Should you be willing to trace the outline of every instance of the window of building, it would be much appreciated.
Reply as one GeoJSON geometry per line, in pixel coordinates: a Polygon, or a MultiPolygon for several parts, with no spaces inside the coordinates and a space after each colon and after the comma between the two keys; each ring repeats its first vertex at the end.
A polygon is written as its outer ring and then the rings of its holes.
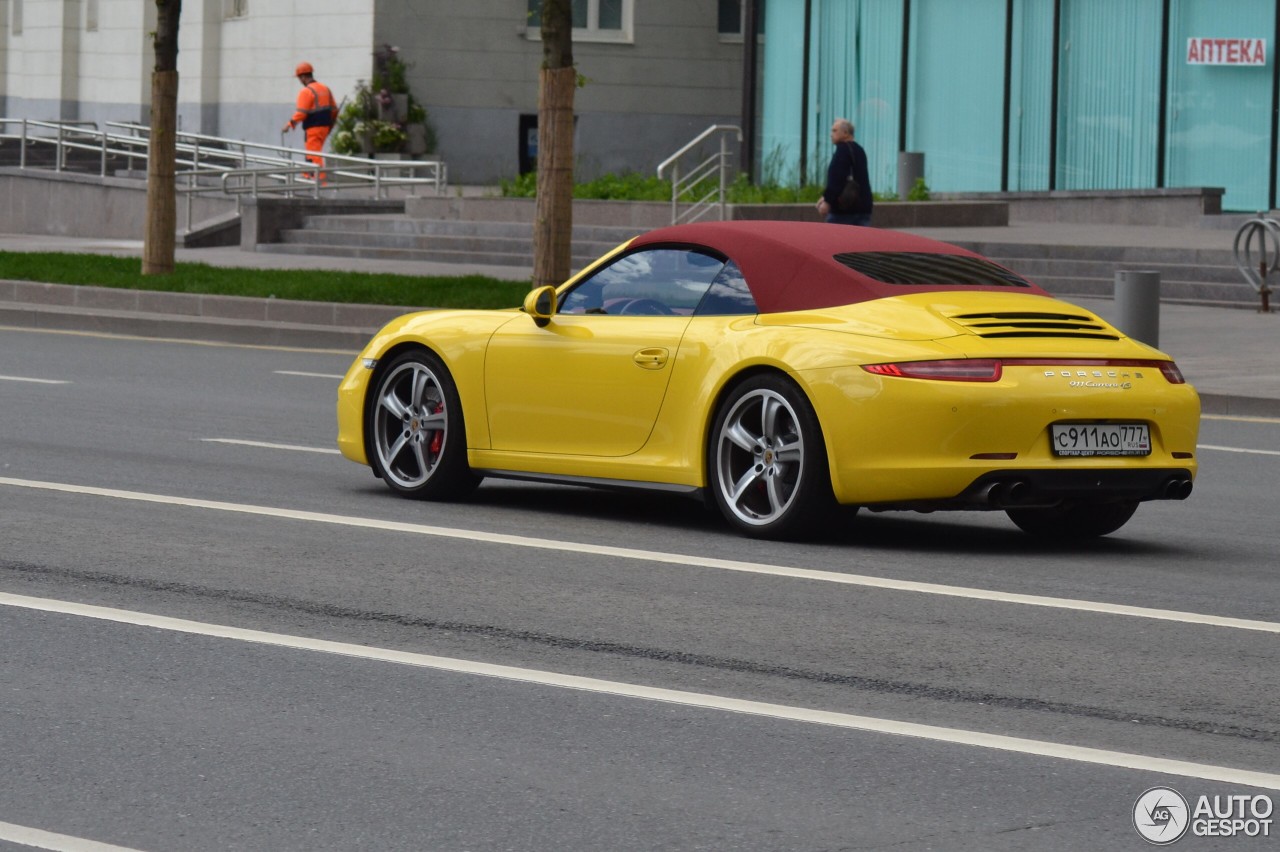
{"type": "Polygon", "coordinates": [[[224,17],[228,19],[243,18],[248,17],[248,0],[224,0],[224,17]]]}
{"type": "Polygon", "coordinates": [[[86,0],[85,5],[85,30],[91,32],[97,31],[99,27],[99,0],[86,0]]]}
{"type": "Polygon", "coordinates": [[[11,15],[10,30],[13,35],[21,35],[23,30],[23,0],[11,0],[12,11],[11,15]]]}
{"type": "MultiPolygon", "coordinates": [[[[605,41],[632,42],[632,20],[634,0],[572,0],[573,41],[605,41]]],[[[528,0],[528,18],[527,37],[537,40],[541,38],[541,16],[542,0],[528,0]]]]}
{"type": "MultiPolygon", "coordinates": [[[[718,32],[722,42],[741,42],[745,0],[718,0],[718,32]]],[[[757,36],[762,35],[764,30],[764,14],[765,0],[756,0],[756,26],[757,36]]]]}

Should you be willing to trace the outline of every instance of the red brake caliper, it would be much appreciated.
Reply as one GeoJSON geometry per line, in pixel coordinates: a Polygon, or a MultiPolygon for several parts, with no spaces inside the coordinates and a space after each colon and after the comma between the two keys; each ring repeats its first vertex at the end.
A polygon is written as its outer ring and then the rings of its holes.
{"type": "MultiPolygon", "coordinates": [[[[442,447],[444,438],[444,431],[442,429],[436,431],[432,437],[429,446],[429,451],[434,455],[438,455],[442,447]]],[[[443,413],[444,407],[442,402],[437,405],[433,412],[435,414],[443,413]]]]}

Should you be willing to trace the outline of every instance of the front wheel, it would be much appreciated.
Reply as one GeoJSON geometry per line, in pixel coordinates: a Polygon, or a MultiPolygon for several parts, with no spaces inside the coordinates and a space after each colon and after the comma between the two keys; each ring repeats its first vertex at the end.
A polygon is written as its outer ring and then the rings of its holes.
{"type": "Polygon", "coordinates": [[[1134,514],[1139,504],[1135,501],[1121,501],[1105,503],[1085,503],[1065,504],[1050,508],[1006,509],[1007,516],[1022,530],[1037,537],[1054,540],[1068,540],[1101,537],[1120,529],[1134,514]]]}
{"type": "Polygon", "coordinates": [[[395,491],[403,496],[424,499],[448,499],[465,495],[481,481],[467,465],[465,431],[460,400],[456,387],[446,367],[433,353],[412,350],[393,359],[376,379],[366,421],[369,434],[369,458],[374,471],[395,491]]]}
{"type": "Polygon", "coordinates": [[[733,526],[751,537],[781,539],[798,537],[813,530],[834,505],[824,443],[817,417],[805,395],[791,382],[779,375],[761,375],[746,380],[731,391],[718,409],[708,445],[708,465],[711,494],[722,513],[733,526]]]}

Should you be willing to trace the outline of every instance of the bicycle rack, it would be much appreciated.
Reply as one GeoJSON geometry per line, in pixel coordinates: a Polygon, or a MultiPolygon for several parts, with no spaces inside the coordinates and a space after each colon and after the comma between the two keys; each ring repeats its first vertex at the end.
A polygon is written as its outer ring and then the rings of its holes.
{"type": "Polygon", "coordinates": [[[1280,223],[1259,213],[1258,217],[1247,221],[1237,232],[1233,249],[1236,264],[1248,283],[1259,293],[1261,300],[1260,312],[1270,313],[1269,297],[1272,291],[1267,282],[1268,276],[1280,267],[1280,223]],[[1272,250],[1268,261],[1268,248],[1272,250]],[[1255,247],[1257,259],[1255,264],[1255,247]]]}

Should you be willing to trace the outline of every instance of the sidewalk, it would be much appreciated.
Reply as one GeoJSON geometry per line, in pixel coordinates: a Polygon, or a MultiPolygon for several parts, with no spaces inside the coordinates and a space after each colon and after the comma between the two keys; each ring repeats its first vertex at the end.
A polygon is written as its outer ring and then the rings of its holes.
{"type": "MultiPolygon", "coordinates": [[[[105,291],[100,288],[57,288],[60,299],[33,303],[30,289],[19,299],[19,284],[5,280],[0,268],[0,326],[71,328],[166,337],[197,337],[234,342],[331,348],[356,351],[384,321],[402,310],[370,306],[338,306],[296,302],[155,294],[150,298],[135,291],[105,291]],[[82,291],[69,300],[67,289],[82,291]]],[[[1159,348],[1171,355],[1201,395],[1206,413],[1280,417],[1280,313],[1265,315],[1250,309],[1163,304],[1160,316],[1159,348]]],[[[957,228],[917,229],[915,233],[946,241],[998,241],[1043,244],[1193,248],[1230,248],[1232,233],[1214,229],[1020,223],[1004,228],[957,228]]],[[[456,275],[475,273],[512,280],[527,280],[532,272],[527,268],[254,253],[232,248],[178,249],[176,260],[239,268],[295,268],[456,275]]],[[[0,250],[80,252],[141,256],[142,242],[0,234],[0,250]]],[[[1113,321],[1116,314],[1114,303],[1104,298],[1066,298],[1113,321]]]]}

